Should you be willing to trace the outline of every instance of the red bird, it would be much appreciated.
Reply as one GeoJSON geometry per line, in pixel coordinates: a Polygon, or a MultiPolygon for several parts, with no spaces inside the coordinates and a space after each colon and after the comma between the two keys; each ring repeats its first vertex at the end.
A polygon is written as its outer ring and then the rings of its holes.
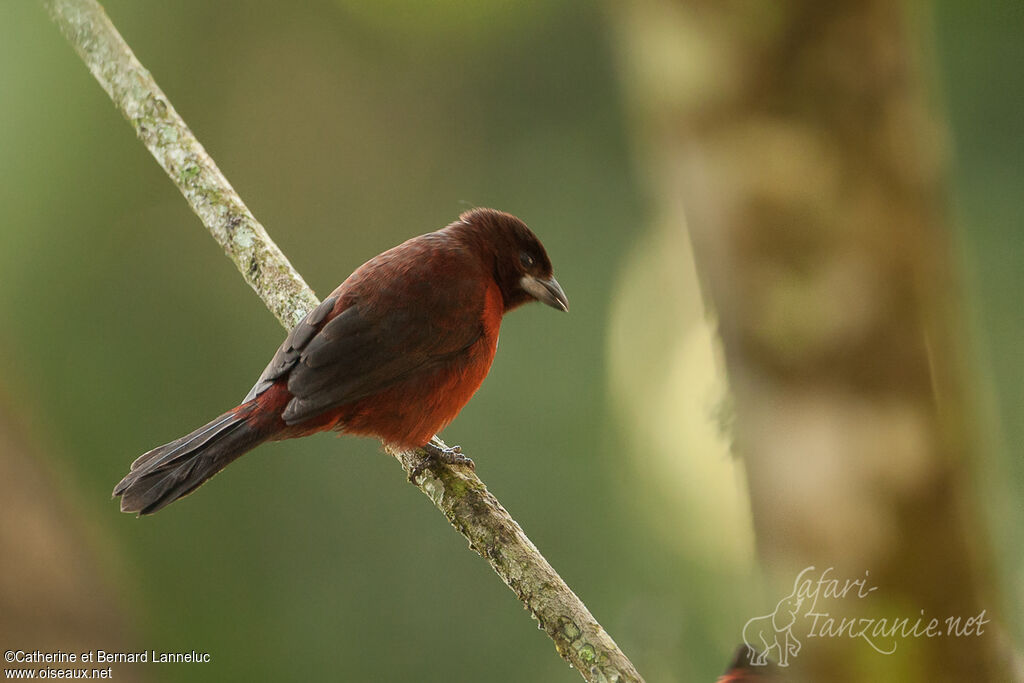
{"type": "Polygon", "coordinates": [[[472,463],[455,449],[443,449],[431,439],[455,418],[484,380],[494,358],[503,314],[534,299],[568,312],[568,298],[552,275],[552,267],[543,245],[523,222],[508,213],[479,208],[464,212],[457,221],[440,230],[408,240],[364,263],[291,331],[242,403],[194,432],[141,455],[112,493],[121,497],[121,511],[150,514],[188,494],[240,456],[264,442],[299,437],[327,430],[377,437],[387,445],[404,449],[423,447],[445,462],[472,463]]]}
{"type": "Polygon", "coordinates": [[[751,663],[751,658],[754,653],[749,647],[744,644],[738,647],[727,671],[717,679],[715,683],[782,683],[775,666],[770,663],[766,666],[756,666],[751,663]]]}

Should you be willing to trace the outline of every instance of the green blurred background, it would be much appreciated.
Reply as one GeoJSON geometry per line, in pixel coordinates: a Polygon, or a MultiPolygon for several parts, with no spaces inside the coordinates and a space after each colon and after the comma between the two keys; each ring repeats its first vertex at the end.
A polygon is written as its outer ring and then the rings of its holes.
{"type": "MultiPolygon", "coordinates": [[[[577,681],[511,594],[372,441],[326,436],[263,446],[184,502],[143,521],[120,514],[108,493],[136,455],[195,428],[242,397],[285,334],[216,246],[36,2],[0,3],[0,430],[9,491],[2,499],[0,646],[17,649],[208,650],[213,664],[126,668],[117,677],[157,680],[577,681]]],[[[470,205],[493,206],[522,216],[543,240],[573,305],[569,316],[532,306],[507,318],[491,376],[444,437],[465,447],[489,486],[650,681],[710,680],[721,671],[759,594],[741,483],[702,495],[672,458],[674,435],[638,439],[635,415],[614,396],[608,368],[630,369],[630,349],[610,337],[624,309],[632,326],[674,315],[621,285],[636,281],[651,217],[619,79],[609,7],[575,0],[295,3],[107,0],[105,7],[124,37],[293,264],[322,297],[365,259],[413,235],[443,226],[470,205]]],[[[1019,206],[1024,190],[1024,13],[1019,2],[964,3],[942,0],[927,27],[940,99],[947,110],[954,142],[953,197],[971,330],[966,331],[992,459],[980,478],[1004,577],[1007,620],[1020,624],[1024,472],[1016,444],[1024,442],[1024,326],[1019,293],[1024,241],[1019,206]]],[[[706,383],[684,381],[678,392],[697,391],[695,406],[715,400],[706,383]]],[[[715,438],[711,409],[697,418],[715,438]]]]}

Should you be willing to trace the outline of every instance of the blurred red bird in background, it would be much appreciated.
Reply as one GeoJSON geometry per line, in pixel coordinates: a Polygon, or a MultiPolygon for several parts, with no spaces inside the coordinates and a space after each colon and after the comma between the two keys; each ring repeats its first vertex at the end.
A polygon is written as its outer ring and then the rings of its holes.
{"type": "Polygon", "coordinates": [[[777,667],[770,662],[766,665],[756,666],[751,663],[751,658],[754,653],[747,645],[743,644],[738,647],[726,672],[716,679],[716,683],[783,683],[783,679],[779,676],[777,667]]]}
{"type": "Polygon", "coordinates": [[[403,449],[425,447],[432,456],[448,462],[471,464],[460,452],[431,443],[434,436],[453,420],[484,380],[494,358],[502,315],[533,299],[567,312],[569,300],[552,274],[551,263],[542,244],[523,222],[508,213],[479,208],[464,212],[457,221],[440,230],[408,240],[363,264],[291,331],[242,403],[194,432],[141,455],[112,493],[121,497],[121,511],[150,514],[188,494],[240,456],[264,442],[299,437],[327,430],[377,437],[386,444],[403,449]]]}

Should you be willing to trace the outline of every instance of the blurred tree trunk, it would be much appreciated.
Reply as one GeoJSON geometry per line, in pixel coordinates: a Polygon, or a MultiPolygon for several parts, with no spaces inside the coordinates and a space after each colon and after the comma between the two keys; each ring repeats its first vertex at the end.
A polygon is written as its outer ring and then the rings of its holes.
{"type": "MultiPolygon", "coordinates": [[[[87,651],[130,652],[143,650],[136,639],[125,635],[123,619],[104,571],[114,564],[110,559],[99,560],[96,555],[97,535],[66,503],[68,496],[39,463],[8,409],[10,405],[0,394],[0,500],[4,501],[0,520],[0,642],[5,650],[80,653],[87,651]]],[[[113,669],[113,679],[126,681],[147,680],[144,664],[108,664],[75,662],[59,664],[1,664],[0,668],[113,669]]]]}
{"type": "MultiPolygon", "coordinates": [[[[689,229],[702,285],[718,318],[735,408],[735,444],[747,467],[759,553],[780,585],[790,585],[804,567],[834,568],[833,578],[865,578],[878,589],[868,598],[817,605],[816,611],[870,618],[971,617],[985,610],[991,620],[981,637],[897,638],[895,654],[881,655],[859,638],[807,639],[788,673],[814,681],[915,680],[1010,680],[995,601],[986,585],[988,556],[972,496],[972,426],[957,346],[957,298],[945,209],[944,126],[928,100],[912,5],[884,0],[725,2],[718,0],[625,0],[616,7],[624,75],[661,223],[689,229]]],[[[767,604],[752,606],[751,618],[772,609],[767,604]]]]}

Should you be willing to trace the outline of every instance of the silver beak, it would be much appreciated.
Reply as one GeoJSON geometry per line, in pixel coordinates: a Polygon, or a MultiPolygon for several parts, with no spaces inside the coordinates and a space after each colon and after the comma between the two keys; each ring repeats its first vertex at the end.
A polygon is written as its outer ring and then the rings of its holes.
{"type": "Polygon", "coordinates": [[[523,289],[537,300],[553,308],[567,312],[569,308],[568,299],[562,288],[555,278],[542,279],[526,275],[521,278],[520,283],[523,289]]]}

